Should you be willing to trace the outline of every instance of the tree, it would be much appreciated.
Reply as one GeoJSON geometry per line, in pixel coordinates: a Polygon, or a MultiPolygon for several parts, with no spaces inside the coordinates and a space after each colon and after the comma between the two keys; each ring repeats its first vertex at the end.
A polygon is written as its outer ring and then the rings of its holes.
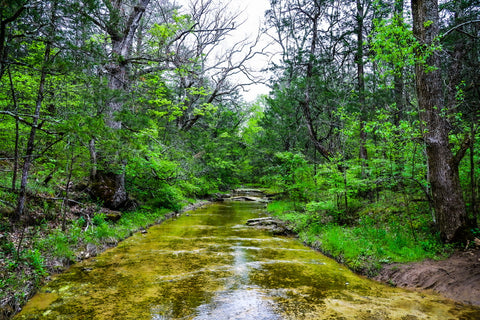
{"type": "Polygon", "coordinates": [[[2,78],[8,65],[8,61],[9,49],[7,40],[11,39],[14,36],[11,31],[11,27],[8,26],[16,21],[22,15],[26,8],[27,1],[24,3],[20,3],[13,1],[14,2],[9,2],[7,6],[3,7],[3,3],[0,12],[0,79],[2,78]]]}
{"type": "Polygon", "coordinates": [[[440,53],[431,47],[437,45],[439,30],[438,2],[434,0],[412,0],[413,32],[419,44],[416,50],[417,62],[415,68],[417,97],[422,119],[425,125],[423,138],[426,146],[429,174],[429,181],[431,185],[433,204],[435,210],[438,228],[444,241],[451,242],[461,239],[464,235],[466,226],[466,210],[459,178],[458,166],[467,149],[462,147],[454,156],[450,146],[448,124],[445,117],[446,109],[444,99],[442,77],[440,67],[440,53]]]}
{"type": "Polygon", "coordinates": [[[469,189],[470,197],[466,198],[467,210],[472,216],[472,224],[476,223],[478,213],[477,202],[476,163],[475,159],[476,139],[476,133],[478,129],[478,120],[480,116],[478,106],[480,99],[480,93],[478,89],[478,71],[480,64],[477,58],[480,53],[479,47],[480,27],[480,3],[475,0],[453,1],[444,2],[440,7],[441,16],[443,24],[441,30],[442,36],[441,40],[444,53],[442,62],[447,90],[446,101],[449,108],[449,120],[453,129],[452,132],[460,142],[466,136],[470,138],[470,162],[468,168],[464,162],[460,167],[460,177],[463,187],[467,186],[466,180],[469,180],[469,189]]]}
{"type": "MultiPolygon", "coordinates": [[[[279,99],[283,99],[287,96],[292,100],[288,105],[297,107],[301,112],[303,119],[303,125],[313,148],[317,152],[328,162],[336,150],[332,150],[335,129],[338,125],[334,110],[339,107],[341,98],[351,88],[349,76],[350,66],[346,57],[351,54],[345,46],[347,35],[350,31],[344,31],[339,25],[346,14],[341,9],[339,4],[333,1],[288,0],[287,1],[272,1],[272,6],[267,15],[272,32],[271,37],[281,47],[282,65],[277,67],[281,72],[276,82],[282,82],[281,86],[276,88],[283,90],[285,94],[278,94],[279,99]]],[[[281,93],[278,89],[273,93],[281,93]]]]}
{"type": "MultiPolygon", "coordinates": [[[[105,124],[116,136],[122,127],[122,122],[119,118],[119,113],[124,110],[125,97],[130,85],[130,61],[136,33],[150,0],[141,0],[130,3],[126,1],[116,1],[104,0],[104,9],[96,8],[92,9],[106,10],[107,14],[104,20],[97,19],[92,13],[87,17],[108,34],[110,42],[110,50],[108,54],[110,60],[105,67],[107,74],[108,87],[111,91],[111,96],[107,103],[104,113],[105,124]]],[[[112,154],[105,152],[99,156],[95,150],[91,152],[96,160],[102,158],[102,169],[95,172],[92,183],[92,190],[95,196],[103,200],[107,207],[119,208],[126,204],[128,196],[125,186],[125,159],[121,159],[118,149],[112,154]]]]}
{"type": "Polygon", "coordinates": [[[365,93],[365,82],[364,59],[364,39],[363,35],[364,29],[365,10],[363,0],[356,0],[356,24],[357,48],[355,56],[355,61],[357,65],[357,81],[358,101],[360,112],[360,120],[359,118],[360,126],[360,140],[359,157],[362,161],[362,165],[366,165],[366,160],[368,159],[368,155],[366,146],[367,134],[365,131],[365,123],[367,116],[365,93]]]}

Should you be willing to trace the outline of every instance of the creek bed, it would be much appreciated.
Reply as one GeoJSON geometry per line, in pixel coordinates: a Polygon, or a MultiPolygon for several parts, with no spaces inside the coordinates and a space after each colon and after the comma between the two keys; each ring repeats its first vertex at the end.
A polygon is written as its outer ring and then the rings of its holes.
{"type": "Polygon", "coordinates": [[[265,204],[260,202],[227,201],[202,207],[178,218],[150,228],[146,234],[138,233],[97,257],[74,265],[64,273],[56,276],[34,296],[15,319],[214,319],[261,320],[284,319],[409,319],[480,319],[480,309],[451,302],[437,295],[410,291],[390,287],[356,275],[340,264],[302,245],[297,239],[272,235],[268,231],[246,226],[245,222],[249,219],[265,216],[265,204]]]}

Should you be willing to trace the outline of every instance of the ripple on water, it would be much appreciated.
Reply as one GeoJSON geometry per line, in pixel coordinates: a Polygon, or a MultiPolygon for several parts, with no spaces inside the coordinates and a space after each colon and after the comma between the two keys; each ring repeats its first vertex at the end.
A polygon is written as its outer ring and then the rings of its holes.
{"type": "Polygon", "coordinates": [[[257,288],[244,288],[232,291],[219,292],[210,303],[200,305],[196,310],[195,315],[192,319],[197,320],[227,319],[246,320],[250,320],[254,319],[259,320],[271,320],[282,319],[282,318],[275,309],[275,305],[271,298],[270,298],[257,288]]]}

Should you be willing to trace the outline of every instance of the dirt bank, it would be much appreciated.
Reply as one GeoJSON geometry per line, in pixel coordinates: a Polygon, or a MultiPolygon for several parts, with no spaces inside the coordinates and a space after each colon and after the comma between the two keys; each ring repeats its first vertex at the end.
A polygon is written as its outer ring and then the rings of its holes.
{"type": "Polygon", "coordinates": [[[407,264],[394,264],[386,265],[375,279],[376,280],[389,283],[396,286],[408,288],[419,289],[432,290],[458,302],[480,306],[480,249],[462,251],[458,251],[448,258],[440,261],[428,260],[407,264]]]}

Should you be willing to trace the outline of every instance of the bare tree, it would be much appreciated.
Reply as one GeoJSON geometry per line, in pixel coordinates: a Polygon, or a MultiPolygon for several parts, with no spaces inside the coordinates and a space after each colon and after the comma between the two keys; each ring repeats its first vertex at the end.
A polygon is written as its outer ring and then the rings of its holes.
{"type": "MultiPolygon", "coordinates": [[[[229,43],[228,38],[233,31],[242,27],[241,12],[230,12],[228,2],[219,2],[212,0],[205,1],[195,0],[190,2],[187,9],[195,26],[192,31],[181,42],[177,43],[177,55],[194,62],[190,67],[189,72],[180,75],[178,79],[179,101],[184,107],[184,112],[177,120],[178,127],[184,131],[190,130],[201,117],[216,103],[249,85],[256,82],[246,63],[256,55],[261,53],[262,49],[257,47],[259,34],[252,40],[245,38],[229,43]],[[205,90],[200,94],[192,92],[191,88],[201,88],[205,90]],[[244,81],[238,81],[243,74],[244,81]]],[[[178,64],[185,61],[175,61],[175,67],[182,67],[178,64]]]]}

